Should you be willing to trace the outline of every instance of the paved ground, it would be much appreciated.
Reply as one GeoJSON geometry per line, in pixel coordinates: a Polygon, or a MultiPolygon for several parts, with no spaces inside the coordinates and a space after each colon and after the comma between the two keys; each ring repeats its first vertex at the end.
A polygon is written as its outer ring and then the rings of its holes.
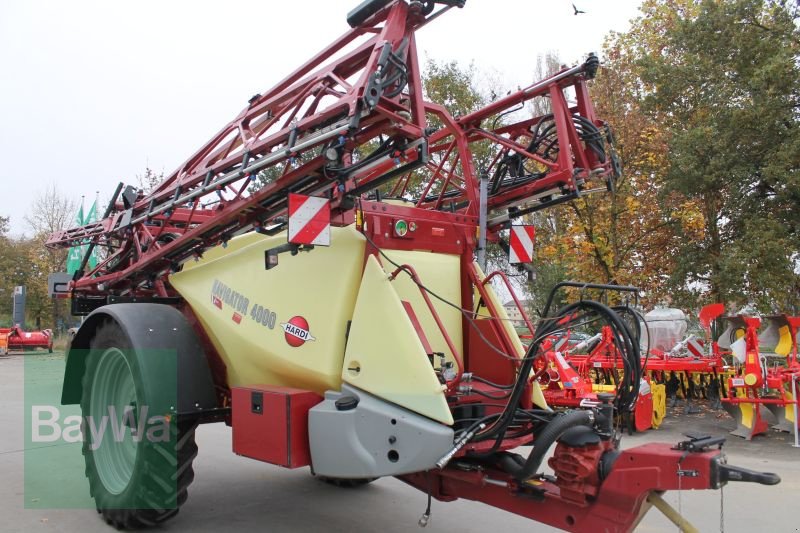
{"type": "MultiPolygon", "coordinates": [[[[197,436],[200,453],[195,465],[196,476],[188,501],[177,517],[159,530],[177,532],[263,531],[276,532],[418,532],[417,520],[425,508],[425,496],[394,479],[382,479],[362,489],[348,490],[327,486],[313,479],[305,468],[293,472],[238,457],[230,452],[230,431],[222,424],[201,427],[197,436]]],[[[0,532],[61,532],[111,532],[92,509],[30,509],[40,504],[24,478],[24,368],[28,367],[28,382],[58,394],[62,361],[56,356],[0,356],[0,532]]],[[[792,448],[787,435],[771,434],[749,443],[732,436],[726,448],[731,463],[780,474],[784,480],[777,488],[748,484],[731,484],[724,490],[726,531],[800,532],[800,521],[795,507],[800,489],[800,450],[792,448]]],[[[552,529],[481,504],[461,501],[434,504],[432,520],[426,531],[440,533],[455,531],[466,533],[548,531],[552,529]]],[[[674,409],[662,429],[623,439],[624,447],[654,441],[676,442],[684,431],[706,431],[721,435],[734,427],[731,419],[711,412],[687,416],[674,409]]],[[[719,531],[720,494],[716,491],[683,492],[680,498],[684,514],[702,531],[719,531]]],[[[659,532],[676,530],[654,510],[636,531],[659,532]]],[[[80,451],[73,445],[64,445],[65,462],[79,457],[80,451]]],[[[59,468],[53,468],[51,488],[67,487],[69,482],[59,480],[59,468]]],[[[678,495],[672,492],[665,497],[674,506],[678,506],[678,495]]],[[[36,456],[34,449],[27,452],[29,469],[36,456]]]]}

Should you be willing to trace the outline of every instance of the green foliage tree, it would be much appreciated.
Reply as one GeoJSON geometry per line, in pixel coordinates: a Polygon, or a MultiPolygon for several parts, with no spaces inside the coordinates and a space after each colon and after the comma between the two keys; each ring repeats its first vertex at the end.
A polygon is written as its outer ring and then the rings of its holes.
{"type": "Polygon", "coordinates": [[[14,253],[14,243],[8,235],[10,221],[9,217],[0,216],[0,326],[8,325],[10,318],[12,305],[11,302],[11,295],[13,291],[14,253]]]}
{"type": "Polygon", "coordinates": [[[27,291],[26,313],[32,325],[38,325],[42,327],[53,327],[52,304],[46,293],[47,267],[48,252],[43,247],[43,238],[15,238],[8,235],[9,217],[0,217],[0,326],[11,326],[13,287],[24,285],[27,291]]]}
{"type": "MultiPolygon", "coordinates": [[[[431,101],[441,104],[455,117],[466,115],[485,105],[488,101],[488,96],[482,92],[476,83],[477,77],[477,71],[475,66],[472,62],[466,67],[461,66],[456,60],[438,62],[429,58],[422,76],[426,97],[431,101]]],[[[435,122],[431,125],[440,127],[441,123],[435,122]]]]}
{"type": "Polygon", "coordinates": [[[673,285],[686,291],[694,287],[707,288],[711,300],[739,304],[750,301],[767,310],[780,310],[797,304],[800,210],[800,116],[800,32],[796,24],[796,14],[785,3],[765,0],[736,0],[684,2],[681,10],[670,9],[677,1],[646,1],[638,26],[656,28],[657,35],[638,49],[645,108],[653,119],[665,129],[669,152],[669,165],[666,177],[668,191],[680,194],[698,204],[704,229],[697,238],[683,241],[672,276],[673,285]]]}

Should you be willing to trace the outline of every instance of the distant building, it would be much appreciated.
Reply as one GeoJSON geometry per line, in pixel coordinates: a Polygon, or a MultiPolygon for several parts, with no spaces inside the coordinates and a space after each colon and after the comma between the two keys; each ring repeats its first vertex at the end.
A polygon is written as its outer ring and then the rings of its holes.
{"type": "MultiPolygon", "coordinates": [[[[510,320],[512,320],[515,326],[524,326],[523,316],[516,304],[512,299],[502,304],[510,320]]],[[[531,317],[531,310],[533,307],[533,300],[520,300],[520,303],[528,315],[529,320],[531,317]]]]}

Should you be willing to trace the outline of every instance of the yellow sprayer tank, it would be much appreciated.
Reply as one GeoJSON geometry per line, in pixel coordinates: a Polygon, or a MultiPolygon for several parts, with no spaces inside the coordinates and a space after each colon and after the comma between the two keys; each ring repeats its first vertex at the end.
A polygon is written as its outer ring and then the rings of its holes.
{"type": "MultiPolygon", "coordinates": [[[[389,280],[394,267],[385,258],[365,257],[365,237],[352,226],[332,229],[331,245],[294,255],[284,254],[278,267],[266,272],[264,251],[287,242],[285,233],[270,237],[251,232],[207,252],[202,259],[185,265],[182,271],[171,276],[170,281],[190,305],[226,365],[229,387],[265,384],[297,387],[321,393],[340,389],[343,381],[445,424],[453,424],[442,386],[404,306],[409,304],[433,351],[444,353],[448,361],[454,358],[422,297],[419,287],[405,274],[389,280]]],[[[424,285],[450,302],[461,301],[460,256],[422,251],[385,250],[386,255],[396,263],[413,265],[424,285]]],[[[457,351],[463,346],[462,318],[460,311],[436,299],[433,304],[457,351]]]]}

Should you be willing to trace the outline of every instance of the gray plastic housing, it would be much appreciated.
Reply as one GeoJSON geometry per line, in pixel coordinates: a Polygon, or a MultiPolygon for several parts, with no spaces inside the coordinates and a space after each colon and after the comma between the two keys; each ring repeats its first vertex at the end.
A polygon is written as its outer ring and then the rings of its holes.
{"type": "Polygon", "coordinates": [[[315,474],[328,477],[357,478],[391,476],[422,471],[435,468],[435,463],[454,446],[454,433],[452,428],[395,405],[370,394],[344,384],[341,392],[326,391],[325,400],[309,410],[309,433],[312,467],[315,474]],[[348,396],[355,397],[359,403],[354,409],[338,411],[335,404],[336,400],[348,396]]]}

